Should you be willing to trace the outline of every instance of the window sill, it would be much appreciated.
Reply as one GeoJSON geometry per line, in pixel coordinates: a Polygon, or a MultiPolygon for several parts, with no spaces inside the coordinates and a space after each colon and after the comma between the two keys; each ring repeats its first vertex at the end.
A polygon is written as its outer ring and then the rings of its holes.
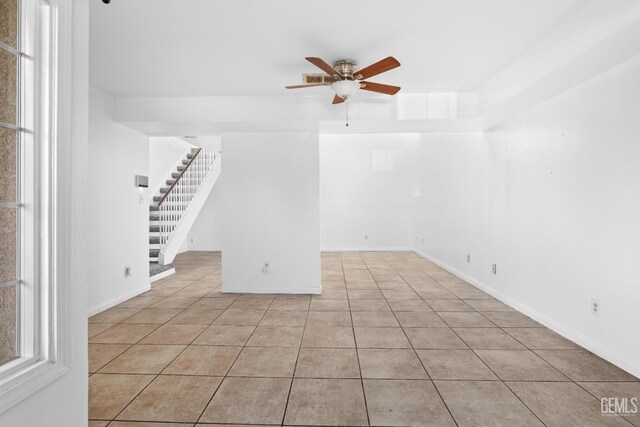
{"type": "Polygon", "coordinates": [[[8,376],[0,385],[0,414],[37,392],[43,389],[52,382],[66,374],[69,370],[69,367],[60,362],[53,362],[48,360],[31,362],[19,359],[11,363],[16,363],[16,370],[8,376]]]}

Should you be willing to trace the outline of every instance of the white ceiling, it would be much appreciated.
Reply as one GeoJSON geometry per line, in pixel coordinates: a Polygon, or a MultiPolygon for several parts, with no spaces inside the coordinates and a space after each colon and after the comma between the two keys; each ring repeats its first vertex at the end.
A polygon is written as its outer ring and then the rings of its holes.
{"type": "MultiPolygon", "coordinates": [[[[319,0],[314,2],[295,0],[115,0],[108,5],[91,0],[90,76],[92,85],[115,96],[204,96],[227,95],[274,95],[287,93],[283,86],[301,82],[301,72],[316,72],[315,67],[304,60],[304,56],[320,56],[328,62],[342,58],[355,58],[362,67],[390,55],[394,56],[403,64],[400,68],[376,77],[372,81],[401,85],[404,92],[449,91],[475,91],[583,4],[585,0],[397,0],[319,0]]],[[[325,88],[303,89],[312,94],[325,88]]]]}

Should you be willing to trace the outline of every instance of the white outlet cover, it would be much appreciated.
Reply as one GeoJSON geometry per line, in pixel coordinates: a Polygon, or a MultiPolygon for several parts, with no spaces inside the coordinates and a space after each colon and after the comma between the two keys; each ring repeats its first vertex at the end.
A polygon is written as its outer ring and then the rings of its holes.
{"type": "Polygon", "coordinates": [[[599,318],[601,311],[601,306],[599,300],[593,299],[591,299],[591,311],[594,316],[598,316],[599,318]]]}

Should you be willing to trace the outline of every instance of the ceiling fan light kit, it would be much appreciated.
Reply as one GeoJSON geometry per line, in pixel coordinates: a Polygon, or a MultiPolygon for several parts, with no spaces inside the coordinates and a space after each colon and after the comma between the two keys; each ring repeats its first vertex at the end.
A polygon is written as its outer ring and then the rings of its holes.
{"type": "Polygon", "coordinates": [[[349,99],[360,87],[360,82],[353,80],[338,80],[331,84],[331,88],[335,93],[338,96],[344,100],[349,99]]]}
{"type": "Polygon", "coordinates": [[[321,83],[317,83],[289,86],[285,87],[288,89],[293,89],[322,86],[330,86],[335,94],[332,104],[336,104],[344,102],[354,95],[359,89],[390,95],[394,95],[402,88],[394,86],[364,81],[368,78],[390,70],[399,67],[400,63],[394,57],[388,57],[369,66],[362,69],[358,69],[358,64],[353,60],[346,59],[335,61],[333,67],[320,58],[314,57],[306,57],[305,59],[310,62],[323,71],[334,80],[321,83]]]}

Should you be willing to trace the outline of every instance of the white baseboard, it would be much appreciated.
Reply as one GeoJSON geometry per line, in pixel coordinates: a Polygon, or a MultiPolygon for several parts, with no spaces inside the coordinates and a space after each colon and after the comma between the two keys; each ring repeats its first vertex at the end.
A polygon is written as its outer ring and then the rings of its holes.
{"type": "Polygon", "coordinates": [[[162,279],[171,275],[175,274],[175,268],[170,268],[172,269],[167,270],[150,277],[150,282],[152,283],[162,279]]]}
{"type": "Polygon", "coordinates": [[[150,290],[150,284],[147,285],[125,294],[111,299],[107,301],[101,303],[89,308],[88,313],[88,318],[117,305],[129,299],[139,295],[150,290]]]}
{"type": "Polygon", "coordinates": [[[342,247],[340,248],[321,248],[321,252],[365,252],[369,251],[372,252],[382,252],[386,251],[393,252],[398,252],[402,251],[407,252],[412,252],[414,248],[406,247],[342,247]]]}
{"type": "Polygon", "coordinates": [[[558,322],[544,314],[528,306],[472,277],[425,253],[416,249],[412,249],[415,253],[471,284],[495,298],[552,330],[562,336],[635,376],[640,378],[640,364],[636,361],[632,361],[607,348],[581,333],[558,322]]]}
{"type": "Polygon", "coordinates": [[[272,286],[262,287],[260,289],[250,286],[245,287],[241,286],[237,286],[232,290],[226,290],[223,282],[221,289],[221,293],[241,293],[264,294],[307,294],[318,295],[322,293],[322,287],[312,287],[297,289],[294,291],[287,287],[272,286]]]}

